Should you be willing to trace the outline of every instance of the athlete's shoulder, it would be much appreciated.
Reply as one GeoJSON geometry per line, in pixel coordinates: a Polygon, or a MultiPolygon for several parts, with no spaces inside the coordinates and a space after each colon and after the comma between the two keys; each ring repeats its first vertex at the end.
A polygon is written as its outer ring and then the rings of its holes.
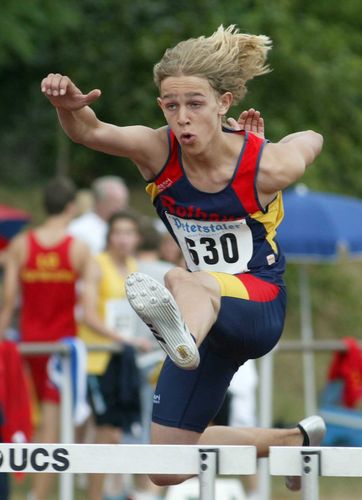
{"type": "Polygon", "coordinates": [[[169,154],[169,141],[167,127],[165,126],[155,129],[144,127],[143,130],[144,132],[142,140],[144,147],[139,149],[137,154],[134,155],[132,159],[137,166],[144,179],[147,180],[156,176],[167,159],[169,154]]]}
{"type": "Polygon", "coordinates": [[[169,149],[170,143],[171,132],[168,126],[163,126],[153,131],[155,135],[154,136],[157,141],[158,145],[161,145],[164,154],[167,154],[169,149]]]}
{"type": "Polygon", "coordinates": [[[22,252],[26,249],[31,238],[33,233],[30,231],[25,231],[15,236],[11,241],[9,245],[8,250],[10,252],[20,253],[22,252]]]}
{"type": "Polygon", "coordinates": [[[170,128],[167,126],[163,126],[155,130],[155,132],[160,139],[163,143],[168,144],[170,132],[170,128]]]}
{"type": "Polygon", "coordinates": [[[29,236],[30,232],[26,231],[19,234],[14,237],[6,249],[5,253],[5,257],[4,259],[6,264],[10,263],[14,264],[18,266],[22,266],[26,262],[29,251],[28,252],[29,245],[28,240],[29,242],[29,236]]]}

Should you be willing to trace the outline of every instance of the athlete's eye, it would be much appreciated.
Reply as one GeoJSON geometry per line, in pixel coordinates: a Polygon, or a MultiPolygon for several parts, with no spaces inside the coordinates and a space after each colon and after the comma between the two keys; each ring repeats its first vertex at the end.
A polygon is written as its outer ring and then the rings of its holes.
{"type": "Polygon", "coordinates": [[[177,106],[177,104],[175,103],[167,103],[166,106],[165,106],[167,110],[171,111],[176,110],[177,106]]]}
{"type": "Polygon", "coordinates": [[[190,103],[190,107],[194,109],[201,107],[202,103],[200,102],[194,101],[190,103]]]}

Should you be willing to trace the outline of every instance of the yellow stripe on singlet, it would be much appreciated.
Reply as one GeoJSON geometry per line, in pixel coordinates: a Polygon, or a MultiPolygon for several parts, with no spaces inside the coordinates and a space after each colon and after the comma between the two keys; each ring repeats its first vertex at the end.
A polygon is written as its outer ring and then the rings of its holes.
{"type": "Polygon", "coordinates": [[[278,254],[277,246],[274,240],[276,235],[276,230],[282,220],[284,216],[284,210],[283,206],[282,195],[279,191],[274,200],[268,205],[268,209],[266,213],[259,211],[251,215],[251,217],[259,222],[264,225],[267,234],[266,238],[274,252],[278,254]]]}
{"type": "Polygon", "coordinates": [[[159,193],[158,188],[155,182],[152,182],[148,184],[145,189],[147,193],[150,197],[151,198],[151,202],[153,202],[159,193]]]}

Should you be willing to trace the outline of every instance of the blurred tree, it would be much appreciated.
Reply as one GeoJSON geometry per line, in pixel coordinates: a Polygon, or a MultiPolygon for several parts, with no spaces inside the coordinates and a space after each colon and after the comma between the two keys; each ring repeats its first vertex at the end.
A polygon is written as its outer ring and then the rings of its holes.
{"type": "Polygon", "coordinates": [[[39,80],[47,61],[52,59],[54,45],[66,37],[66,33],[79,25],[81,19],[74,1],[64,0],[60,3],[43,0],[31,0],[31,2],[16,2],[12,0],[3,0],[1,7],[0,26],[0,102],[3,119],[0,124],[1,172],[1,180],[21,184],[41,178],[45,172],[48,176],[54,169],[54,136],[51,132],[54,120],[50,118],[48,111],[44,106],[44,101],[39,91],[39,80]],[[45,164],[52,164],[45,169],[45,164]]]}
{"type": "MultiPolygon", "coordinates": [[[[143,123],[155,127],[163,125],[163,117],[155,102],[157,91],[152,80],[152,68],[168,47],[187,37],[211,33],[220,24],[237,24],[242,31],[267,34],[273,39],[274,48],[269,56],[273,73],[250,83],[244,105],[257,107],[265,114],[268,137],[274,141],[291,131],[314,127],[325,135],[325,148],[315,167],[306,174],[305,180],[311,187],[348,193],[362,196],[362,176],[356,176],[355,171],[362,162],[361,143],[359,133],[362,123],[361,59],[362,37],[359,24],[362,17],[362,3],[347,0],[340,4],[339,0],[282,0],[266,2],[262,0],[229,0],[225,2],[198,0],[155,0],[148,2],[141,0],[64,0],[60,3],[43,0],[21,3],[4,0],[0,25],[0,79],[2,87],[0,102],[5,119],[0,125],[0,145],[2,153],[2,179],[23,182],[50,175],[57,165],[59,171],[69,170],[80,186],[105,172],[120,173],[131,182],[139,182],[140,177],[128,160],[107,156],[70,143],[59,129],[54,111],[45,101],[39,90],[40,79],[50,71],[68,73],[82,89],[101,88],[103,94],[94,107],[103,120],[121,124],[143,123]]],[[[240,108],[232,111],[235,116],[240,108]]]]}

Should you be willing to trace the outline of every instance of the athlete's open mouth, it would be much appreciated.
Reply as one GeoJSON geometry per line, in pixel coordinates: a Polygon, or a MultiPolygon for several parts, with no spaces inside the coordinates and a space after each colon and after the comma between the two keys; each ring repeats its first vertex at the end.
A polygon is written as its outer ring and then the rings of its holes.
{"type": "Polygon", "coordinates": [[[193,143],[196,139],[196,136],[190,133],[184,133],[180,135],[180,140],[182,144],[189,144],[193,143]]]}

